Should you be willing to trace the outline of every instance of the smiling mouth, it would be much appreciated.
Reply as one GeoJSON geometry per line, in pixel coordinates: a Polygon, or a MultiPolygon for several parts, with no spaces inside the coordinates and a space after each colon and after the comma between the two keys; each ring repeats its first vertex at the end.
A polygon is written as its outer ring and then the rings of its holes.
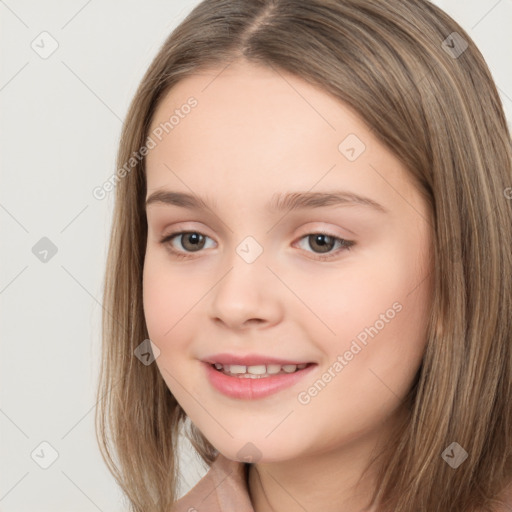
{"type": "Polygon", "coordinates": [[[227,397],[239,400],[248,400],[263,399],[291,387],[295,386],[299,381],[312,373],[318,365],[317,363],[279,364],[275,363],[269,364],[247,365],[230,365],[212,362],[201,362],[206,370],[206,376],[213,388],[227,397]]]}
{"type": "Polygon", "coordinates": [[[316,363],[305,363],[297,365],[293,364],[285,365],[274,364],[246,366],[242,365],[223,365],[219,363],[212,363],[211,366],[218,372],[231,377],[256,379],[267,378],[278,375],[289,374],[296,373],[316,363]]]}

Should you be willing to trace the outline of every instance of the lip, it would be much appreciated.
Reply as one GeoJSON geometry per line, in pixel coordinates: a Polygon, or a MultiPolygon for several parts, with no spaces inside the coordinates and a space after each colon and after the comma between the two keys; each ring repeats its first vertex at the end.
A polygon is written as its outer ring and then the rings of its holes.
{"type": "Polygon", "coordinates": [[[247,400],[261,399],[285,389],[291,387],[302,379],[312,371],[318,364],[312,363],[306,367],[293,373],[287,374],[280,374],[267,377],[254,379],[250,378],[228,376],[215,369],[210,362],[201,362],[205,369],[206,375],[210,383],[216,390],[229,397],[238,399],[247,400]]]}
{"type": "Polygon", "coordinates": [[[256,354],[238,355],[226,353],[218,353],[203,359],[203,362],[212,364],[217,363],[225,365],[237,365],[248,366],[268,364],[290,365],[295,364],[295,365],[311,363],[311,361],[286,360],[264,355],[256,354]]]}

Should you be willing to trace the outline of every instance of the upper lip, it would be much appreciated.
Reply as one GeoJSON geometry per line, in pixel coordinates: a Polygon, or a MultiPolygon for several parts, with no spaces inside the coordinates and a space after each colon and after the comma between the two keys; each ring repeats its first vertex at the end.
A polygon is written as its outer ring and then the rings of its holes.
{"type": "Polygon", "coordinates": [[[215,354],[204,359],[202,361],[212,364],[216,363],[224,365],[239,365],[243,366],[264,365],[270,364],[289,365],[309,364],[312,361],[286,360],[264,355],[254,354],[240,355],[225,353],[215,354]]]}

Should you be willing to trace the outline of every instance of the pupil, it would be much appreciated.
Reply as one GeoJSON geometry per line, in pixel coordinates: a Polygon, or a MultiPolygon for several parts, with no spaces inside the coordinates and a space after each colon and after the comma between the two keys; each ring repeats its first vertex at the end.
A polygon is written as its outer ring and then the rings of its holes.
{"type": "Polygon", "coordinates": [[[188,233],[185,237],[184,235],[183,243],[184,247],[190,242],[191,245],[186,249],[190,249],[193,251],[201,248],[201,244],[200,244],[202,238],[204,238],[203,236],[197,233],[188,233]]]}
{"type": "Polygon", "coordinates": [[[309,235],[313,237],[314,243],[319,245],[320,249],[320,252],[328,252],[332,249],[333,243],[334,243],[333,238],[328,235],[320,234],[316,234],[318,235],[309,235]],[[330,242],[326,243],[325,240],[326,238],[330,240],[330,242]]]}

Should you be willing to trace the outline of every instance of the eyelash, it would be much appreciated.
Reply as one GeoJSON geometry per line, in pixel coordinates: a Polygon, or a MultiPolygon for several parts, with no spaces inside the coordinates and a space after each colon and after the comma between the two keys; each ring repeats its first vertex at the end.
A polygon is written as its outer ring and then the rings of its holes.
{"type": "MultiPolygon", "coordinates": [[[[316,232],[309,233],[299,238],[301,240],[312,235],[324,235],[334,239],[335,242],[341,242],[341,247],[337,250],[329,254],[329,256],[319,256],[318,253],[312,253],[316,255],[314,259],[321,261],[327,261],[333,259],[342,251],[350,251],[355,244],[354,241],[344,239],[335,236],[330,233],[323,231],[314,231],[316,232]]],[[[194,252],[186,252],[178,251],[172,247],[171,242],[174,237],[186,234],[198,234],[209,238],[211,238],[198,231],[177,231],[165,236],[160,240],[160,243],[167,246],[172,254],[179,259],[189,258],[194,252]]],[[[195,252],[201,252],[200,250],[195,252]]]]}

